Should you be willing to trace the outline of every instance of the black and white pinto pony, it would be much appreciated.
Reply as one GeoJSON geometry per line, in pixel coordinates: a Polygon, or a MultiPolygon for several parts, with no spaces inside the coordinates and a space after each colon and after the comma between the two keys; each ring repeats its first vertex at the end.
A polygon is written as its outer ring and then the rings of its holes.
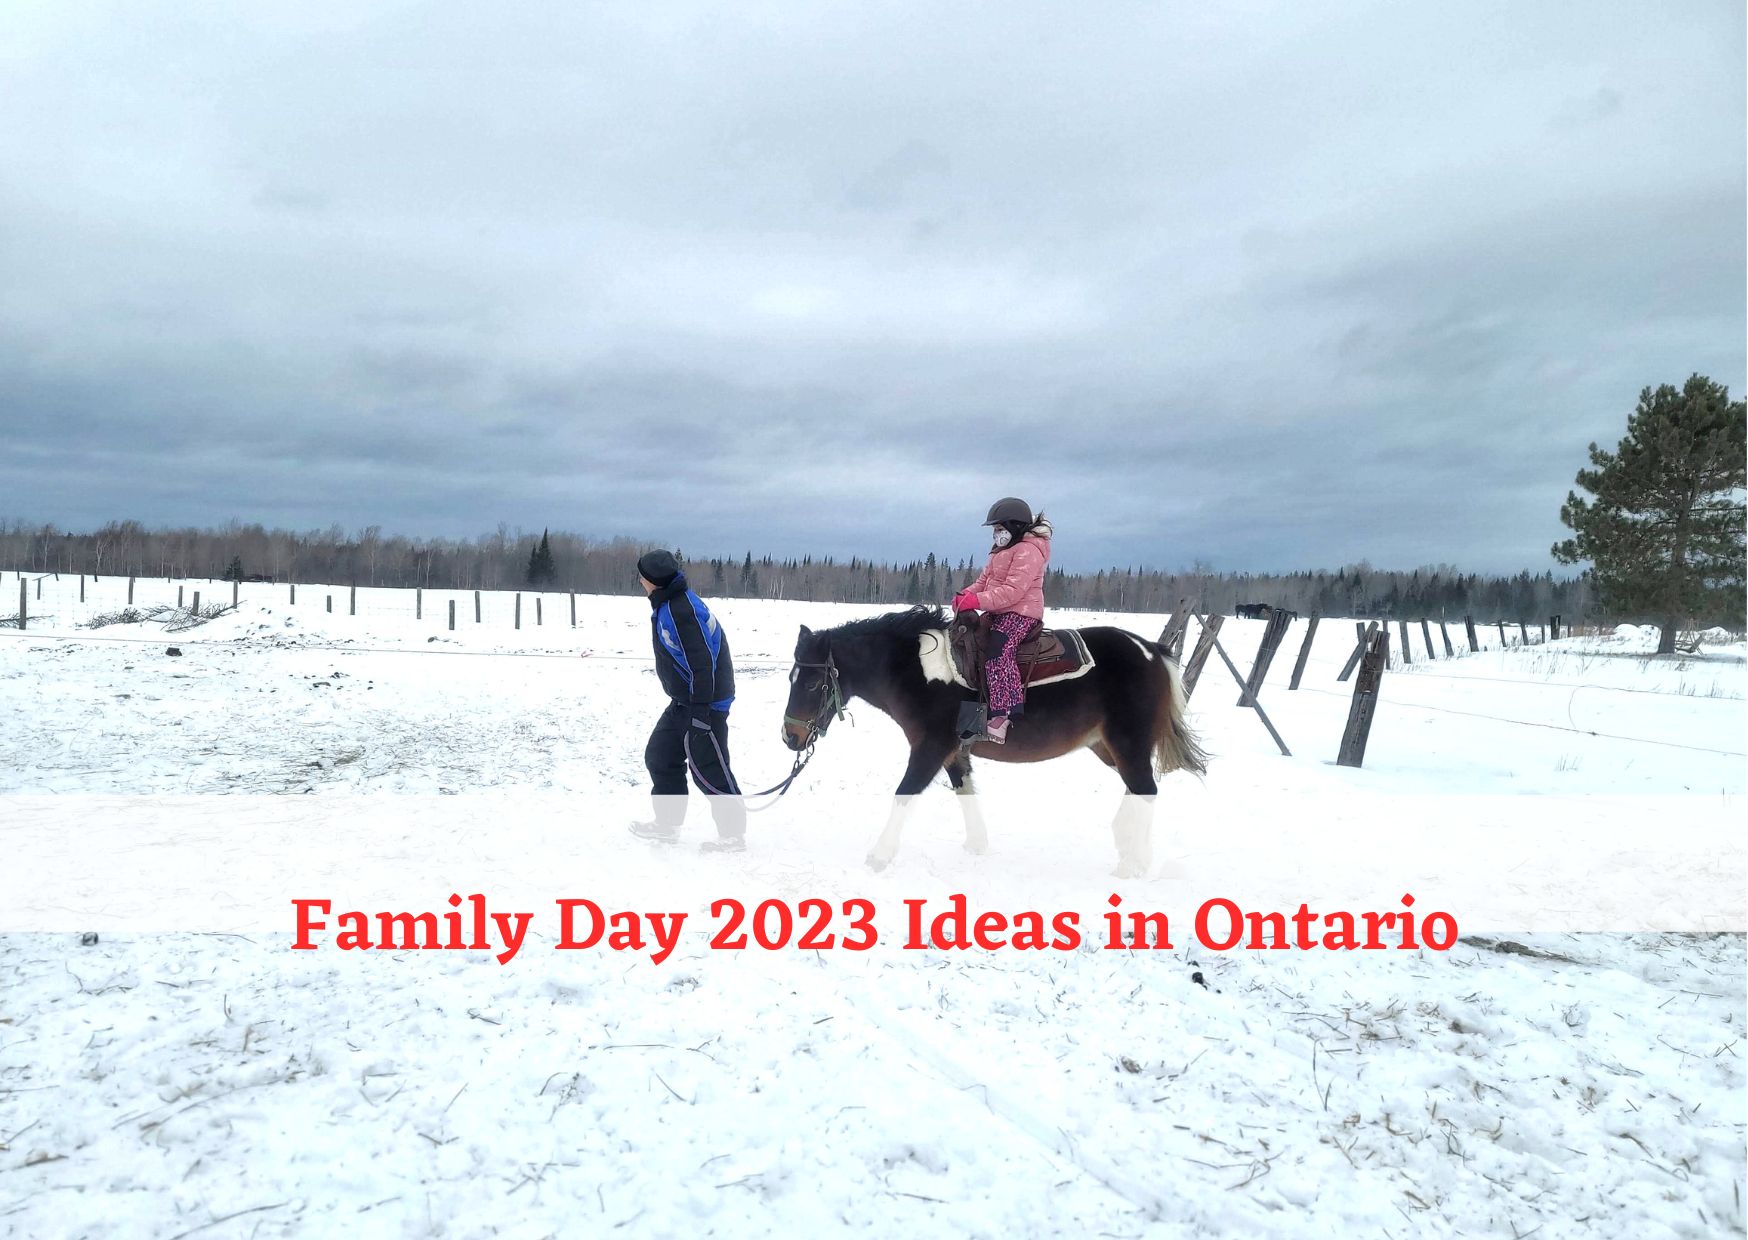
{"type": "Polygon", "coordinates": [[[818,742],[849,700],[860,698],[893,718],[904,732],[911,750],[890,819],[866,858],[872,869],[881,870],[895,858],[909,802],[944,769],[963,802],[967,851],[986,852],[988,834],[972,793],[971,755],[1003,762],[1035,763],[1087,748],[1119,774],[1129,795],[1114,827],[1119,854],[1118,875],[1139,876],[1151,863],[1148,839],[1157,774],[1181,770],[1204,774],[1208,758],[1185,722],[1185,702],[1178,666],[1163,647],[1117,627],[1090,627],[1079,631],[1094,662],[1087,674],[1029,688],[1022,713],[1012,719],[1005,745],[982,739],[966,750],[957,734],[960,706],[971,692],[958,676],[947,640],[948,616],[938,607],[918,606],[816,632],[801,626],[782,734],[790,750],[801,751],[818,742]]]}

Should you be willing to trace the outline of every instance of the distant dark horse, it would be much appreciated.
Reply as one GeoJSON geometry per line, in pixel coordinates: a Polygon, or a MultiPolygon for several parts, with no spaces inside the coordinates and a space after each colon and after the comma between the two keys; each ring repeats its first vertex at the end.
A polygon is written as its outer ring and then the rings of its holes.
{"type": "MultiPolygon", "coordinates": [[[[972,793],[970,760],[957,735],[959,708],[970,692],[957,678],[945,635],[949,617],[940,608],[920,606],[815,632],[801,627],[782,735],[791,750],[803,750],[823,735],[846,701],[859,697],[894,718],[910,743],[910,760],[897,789],[899,800],[885,829],[867,856],[870,866],[881,870],[896,854],[907,804],[944,768],[956,792],[972,793]]],[[[1178,668],[1160,645],[1113,626],[1079,630],[1095,664],[1084,676],[1029,688],[1023,712],[1014,718],[1005,745],[981,740],[968,752],[997,761],[1031,763],[1086,748],[1119,773],[1129,794],[1150,800],[1157,792],[1155,770],[1205,772],[1206,756],[1184,721],[1185,708],[1178,668]]],[[[973,801],[966,801],[966,849],[978,854],[987,848],[987,833],[973,801]]],[[[1149,860],[1127,847],[1119,825],[1120,873],[1140,873],[1149,860]]]]}

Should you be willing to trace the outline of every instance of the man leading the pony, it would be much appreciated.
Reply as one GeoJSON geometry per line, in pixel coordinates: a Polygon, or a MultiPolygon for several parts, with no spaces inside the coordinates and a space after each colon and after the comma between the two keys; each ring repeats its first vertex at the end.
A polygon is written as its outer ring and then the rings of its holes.
{"type": "Polygon", "coordinates": [[[1044,611],[1043,587],[1050,554],[1051,527],[1041,513],[1034,516],[1027,502],[1010,496],[997,501],[989,510],[984,525],[993,528],[993,543],[987,564],[976,580],[953,598],[954,611],[982,610],[992,615],[990,646],[984,660],[989,709],[988,738],[995,743],[1005,743],[1011,716],[1023,713],[1024,688],[1018,665],[1018,647],[1041,627],[1044,611]]]}

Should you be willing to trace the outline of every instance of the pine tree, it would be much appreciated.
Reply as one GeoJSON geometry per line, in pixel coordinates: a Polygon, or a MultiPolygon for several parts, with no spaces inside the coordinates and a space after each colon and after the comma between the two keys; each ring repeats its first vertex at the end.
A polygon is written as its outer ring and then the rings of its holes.
{"type": "Polygon", "coordinates": [[[1739,625],[1743,615],[1744,555],[1744,401],[1730,402],[1727,388],[1695,373],[1680,390],[1668,385],[1643,390],[1624,437],[1613,453],[1589,445],[1592,468],[1579,470],[1575,482],[1594,498],[1569,493],[1560,518],[1575,534],[1551,548],[1561,563],[1588,561],[1603,606],[1614,613],[1658,620],[1662,626],[1659,653],[1672,653],[1681,620],[1703,613],[1739,625]]]}
{"type": "Polygon", "coordinates": [[[543,531],[542,539],[531,552],[526,572],[526,584],[537,585],[552,583],[556,577],[556,570],[548,531],[543,531]]]}
{"type": "Polygon", "coordinates": [[[243,566],[239,555],[233,557],[222,580],[241,582],[244,576],[243,566]]]}

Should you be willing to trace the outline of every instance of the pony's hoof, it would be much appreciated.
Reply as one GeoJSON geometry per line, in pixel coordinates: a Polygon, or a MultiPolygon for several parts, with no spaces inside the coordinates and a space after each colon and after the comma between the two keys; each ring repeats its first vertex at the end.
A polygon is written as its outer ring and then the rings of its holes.
{"type": "Polygon", "coordinates": [[[866,864],[870,870],[877,873],[883,871],[890,864],[890,859],[880,857],[876,854],[870,853],[866,858],[866,864]]]}
{"type": "Polygon", "coordinates": [[[986,855],[989,849],[988,840],[968,840],[964,842],[963,848],[967,853],[977,856],[986,855]]]}
{"type": "Polygon", "coordinates": [[[1109,872],[1113,877],[1129,879],[1145,877],[1146,867],[1137,863],[1128,861],[1119,863],[1109,872]]]}

